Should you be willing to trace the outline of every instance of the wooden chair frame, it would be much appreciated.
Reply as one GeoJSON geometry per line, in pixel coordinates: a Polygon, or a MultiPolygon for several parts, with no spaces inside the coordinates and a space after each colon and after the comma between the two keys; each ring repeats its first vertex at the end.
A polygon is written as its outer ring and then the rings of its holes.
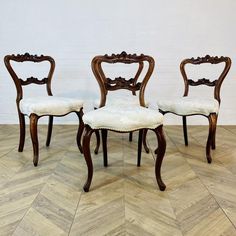
{"type": "MultiPolygon", "coordinates": [[[[120,54],[113,54],[110,56],[106,55],[102,56],[96,56],[92,61],[92,70],[98,82],[100,88],[101,96],[100,107],[105,106],[106,102],[106,98],[108,91],[112,91],[120,89],[126,89],[132,91],[133,95],[137,91],[139,91],[139,98],[140,106],[145,107],[144,94],[147,83],[151,76],[154,68],[155,63],[152,57],[141,54],[140,56],[128,54],[125,51],[120,54]],[[137,82],[137,80],[132,78],[131,79],[127,79],[120,77],[113,79],[107,78],[102,68],[102,63],[111,63],[109,64],[121,63],[130,64],[135,63],[139,63],[139,71],[145,61],[148,63],[148,70],[142,82],[137,82]]],[[[90,142],[92,133],[101,130],[102,134],[103,155],[104,165],[106,167],[108,166],[107,153],[107,133],[108,129],[92,129],[89,125],[85,125],[85,132],[83,140],[83,147],[84,155],[86,162],[88,170],[88,174],[86,182],[84,185],[84,191],[88,192],[90,187],[93,175],[93,165],[91,157],[90,148],[90,142]]],[[[160,190],[164,191],[166,187],[161,178],[161,167],[165,152],[166,148],[166,142],[165,137],[163,131],[163,125],[161,125],[156,128],[152,129],[155,133],[157,137],[158,144],[157,159],[156,157],[155,171],[156,179],[159,186],[160,190]]],[[[143,129],[139,129],[138,149],[138,153],[137,166],[140,166],[141,158],[142,145],[143,135],[143,129]]],[[[109,129],[109,130],[122,133],[128,133],[126,132],[122,132],[109,129]]]]}
{"type": "MultiPolygon", "coordinates": [[[[19,105],[23,97],[23,86],[31,84],[43,85],[46,84],[46,88],[48,96],[53,96],[51,88],[51,82],[52,78],[55,68],[55,62],[53,58],[49,56],[45,56],[43,55],[39,56],[35,55],[31,55],[28,53],[23,54],[13,55],[8,55],[4,57],[4,61],[5,65],[13,80],[17,91],[16,104],[19,118],[20,130],[20,137],[18,149],[19,152],[22,152],[24,148],[25,138],[25,114],[21,113],[19,105]],[[50,63],[50,68],[47,77],[40,79],[31,76],[25,80],[18,77],[11,64],[11,61],[20,62],[26,62],[26,61],[30,62],[39,63],[45,61],[50,63]]],[[[37,127],[38,120],[41,116],[35,114],[31,114],[29,118],[30,120],[30,131],[33,147],[33,151],[34,155],[33,158],[33,162],[34,166],[38,166],[39,153],[37,127]]],[[[77,134],[77,144],[80,151],[82,153],[81,137],[83,132],[84,127],[82,119],[83,109],[81,108],[80,112],[75,111],[79,119],[79,126],[77,134]]],[[[53,125],[53,115],[43,115],[45,116],[49,116],[48,130],[47,135],[46,146],[49,146],[50,144],[51,137],[53,125]]],[[[62,116],[70,114],[68,113],[62,116]]]]}
{"type": "MultiPolygon", "coordinates": [[[[221,86],[224,80],[228,73],[231,66],[231,59],[228,57],[213,57],[206,55],[205,57],[201,57],[186,59],[182,61],[180,65],[180,69],[184,82],[185,88],[184,93],[184,97],[188,96],[189,90],[189,86],[195,86],[204,85],[214,87],[214,98],[221,104],[220,92],[221,86]],[[205,78],[199,79],[196,81],[188,78],[186,71],[186,65],[189,64],[195,65],[206,64],[206,63],[213,64],[225,63],[223,70],[217,79],[211,81],[205,78]]],[[[193,114],[196,115],[200,115],[204,116],[208,119],[209,123],[209,130],[206,147],[206,156],[208,163],[212,162],[211,154],[210,150],[216,148],[215,142],[218,114],[214,113],[210,113],[208,116],[201,114],[193,114]]],[[[188,146],[187,124],[187,120],[186,116],[182,116],[183,126],[183,130],[185,145],[188,146]]],[[[173,113],[173,112],[158,110],[164,114],[169,113],[173,113]]],[[[194,115],[187,115],[192,116],[194,115]]]]}

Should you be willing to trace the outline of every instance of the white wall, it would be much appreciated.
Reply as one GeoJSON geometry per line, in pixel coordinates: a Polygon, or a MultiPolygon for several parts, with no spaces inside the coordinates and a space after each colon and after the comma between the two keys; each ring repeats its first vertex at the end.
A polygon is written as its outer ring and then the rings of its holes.
{"type": "MultiPolygon", "coordinates": [[[[179,69],[179,64],[181,60],[187,57],[205,56],[206,54],[231,57],[233,64],[231,70],[222,87],[222,101],[219,119],[219,124],[236,124],[236,96],[235,92],[236,84],[236,67],[234,63],[236,59],[236,29],[235,25],[236,19],[236,0],[230,0],[177,0],[173,1],[155,0],[121,0],[117,1],[105,0],[39,0],[0,0],[0,107],[0,123],[18,123],[15,102],[15,89],[13,83],[4,66],[3,59],[4,55],[9,54],[26,53],[50,55],[56,59],[56,70],[53,82],[53,90],[55,95],[64,95],[74,97],[82,97],[88,100],[94,99],[99,93],[98,85],[93,76],[90,67],[91,60],[95,55],[109,53],[119,53],[124,50],[128,53],[145,53],[153,56],[156,61],[156,68],[147,88],[147,99],[152,101],[171,96],[182,96],[183,90],[183,84],[179,69]]],[[[180,124],[181,118],[169,114],[166,121],[167,124],[180,124]]],[[[189,124],[207,124],[206,118],[189,118],[189,124]]],[[[78,122],[76,117],[72,115],[61,119],[57,122],[70,123],[78,122]]],[[[208,95],[204,88],[200,96],[208,95]]],[[[36,93],[34,86],[32,94],[36,93]]]]}

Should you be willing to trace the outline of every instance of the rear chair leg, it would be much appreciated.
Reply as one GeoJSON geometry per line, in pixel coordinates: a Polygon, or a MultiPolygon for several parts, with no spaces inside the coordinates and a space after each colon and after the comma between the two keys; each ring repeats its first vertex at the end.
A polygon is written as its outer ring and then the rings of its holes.
{"type": "Polygon", "coordinates": [[[183,123],[183,130],[184,136],[185,146],[188,146],[188,140],[187,127],[187,123],[186,116],[184,116],[182,117],[183,123]]]}

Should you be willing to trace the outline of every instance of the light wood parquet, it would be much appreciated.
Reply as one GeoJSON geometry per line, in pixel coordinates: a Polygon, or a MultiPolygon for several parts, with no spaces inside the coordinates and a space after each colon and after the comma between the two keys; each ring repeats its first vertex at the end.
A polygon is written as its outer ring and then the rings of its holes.
{"type": "MultiPolygon", "coordinates": [[[[217,132],[216,150],[212,151],[213,163],[209,165],[205,159],[205,145],[208,128],[204,126],[189,126],[189,147],[184,146],[181,126],[166,126],[165,131],[167,142],[167,149],[162,168],[163,179],[167,186],[166,192],[158,191],[154,173],[154,151],[156,147],[156,139],[153,132],[148,133],[148,143],[151,149],[149,155],[142,151],[142,163],[140,168],[136,167],[137,149],[137,134],[134,134],[134,142],[128,142],[128,135],[109,132],[108,137],[108,156],[109,166],[104,169],[101,149],[97,155],[93,154],[94,168],[94,175],[90,192],[85,193],[82,189],[87,173],[87,168],[84,160],[77,147],[75,140],[77,127],[70,125],[55,125],[53,132],[51,147],[45,148],[47,126],[39,126],[40,155],[39,166],[35,168],[32,163],[32,146],[28,131],[23,154],[17,152],[19,127],[15,125],[0,125],[0,236],[11,235],[19,236],[30,235],[71,235],[75,236],[80,235],[168,235],[173,236],[184,235],[208,236],[227,235],[232,236],[236,235],[236,126],[219,126],[217,132]]],[[[93,136],[92,149],[96,140],[93,136]]]]}

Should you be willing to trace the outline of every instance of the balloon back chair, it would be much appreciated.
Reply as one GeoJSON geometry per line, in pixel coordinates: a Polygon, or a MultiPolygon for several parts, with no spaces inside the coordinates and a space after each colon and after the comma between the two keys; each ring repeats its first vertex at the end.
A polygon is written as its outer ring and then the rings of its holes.
{"type": "Polygon", "coordinates": [[[142,146],[142,138],[144,129],[150,129],[154,131],[158,140],[158,149],[155,169],[156,179],[160,189],[163,191],[166,187],[161,178],[161,166],[166,147],[166,143],[162,127],[163,127],[163,115],[157,111],[149,109],[145,107],[144,94],[147,83],[151,76],[154,68],[154,60],[152,57],[142,54],[138,56],[134,53],[133,55],[123,52],[120,54],[113,54],[110,56],[106,55],[102,56],[96,56],[92,61],[92,70],[99,85],[101,94],[100,108],[97,109],[84,114],[83,119],[85,126],[85,133],[83,139],[83,147],[84,155],[88,170],[88,174],[86,182],[84,186],[84,191],[89,191],[93,175],[93,165],[90,152],[90,142],[92,133],[101,129],[102,137],[104,166],[108,167],[107,152],[107,130],[123,133],[139,130],[137,166],[140,166],[142,146]],[[122,77],[118,77],[113,79],[106,77],[102,63],[115,64],[121,63],[126,64],[145,64],[148,68],[145,74],[140,82],[132,78],[128,79],[122,77]],[[139,92],[139,104],[134,104],[122,102],[116,104],[112,103],[111,104],[107,103],[107,94],[118,89],[125,89],[134,92],[139,92]]]}
{"type": "Polygon", "coordinates": [[[64,116],[72,112],[76,113],[79,119],[79,126],[77,134],[77,144],[80,151],[82,153],[81,137],[82,135],[84,125],[82,120],[83,110],[83,101],[81,100],[69,98],[53,96],[51,89],[51,82],[55,67],[55,62],[53,58],[49,56],[43,56],[31,55],[28,53],[20,55],[8,55],[4,57],[4,61],[5,65],[13,80],[17,91],[16,104],[19,118],[20,130],[20,138],[18,150],[20,152],[22,152],[24,148],[25,138],[25,116],[28,116],[30,120],[30,131],[33,147],[33,162],[34,166],[38,166],[39,153],[39,149],[37,129],[38,118],[45,116],[49,116],[48,132],[47,135],[46,146],[50,145],[53,123],[53,116],[64,116]],[[50,64],[49,71],[46,78],[40,79],[32,76],[25,79],[19,78],[17,74],[12,65],[12,61],[17,63],[30,62],[34,62],[38,65],[42,62],[46,62],[50,64]],[[32,97],[23,98],[23,87],[30,84],[46,85],[47,94],[46,96],[32,97]]]}
{"type": "Polygon", "coordinates": [[[162,114],[171,113],[182,116],[184,137],[185,145],[188,146],[187,125],[186,118],[187,116],[200,115],[205,116],[209,121],[209,130],[208,137],[206,145],[206,156],[208,163],[212,162],[211,154],[210,150],[215,148],[215,141],[217,121],[219,109],[221,101],[220,94],[221,85],[225,78],[228,73],[231,66],[231,59],[228,57],[213,57],[206,55],[205,57],[201,57],[188,59],[183,60],[180,65],[180,69],[184,82],[185,87],[184,94],[182,98],[163,100],[158,101],[159,110],[162,114]],[[213,81],[208,80],[210,79],[203,78],[196,80],[189,79],[186,70],[186,65],[190,64],[195,65],[206,64],[206,63],[210,65],[215,64],[223,63],[224,65],[222,70],[219,76],[213,81]],[[214,98],[206,99],[201,96],[195,97],[188,96],[189,92],[189,86],[198,86],[203,85],[214,87],[214,98]]]}

